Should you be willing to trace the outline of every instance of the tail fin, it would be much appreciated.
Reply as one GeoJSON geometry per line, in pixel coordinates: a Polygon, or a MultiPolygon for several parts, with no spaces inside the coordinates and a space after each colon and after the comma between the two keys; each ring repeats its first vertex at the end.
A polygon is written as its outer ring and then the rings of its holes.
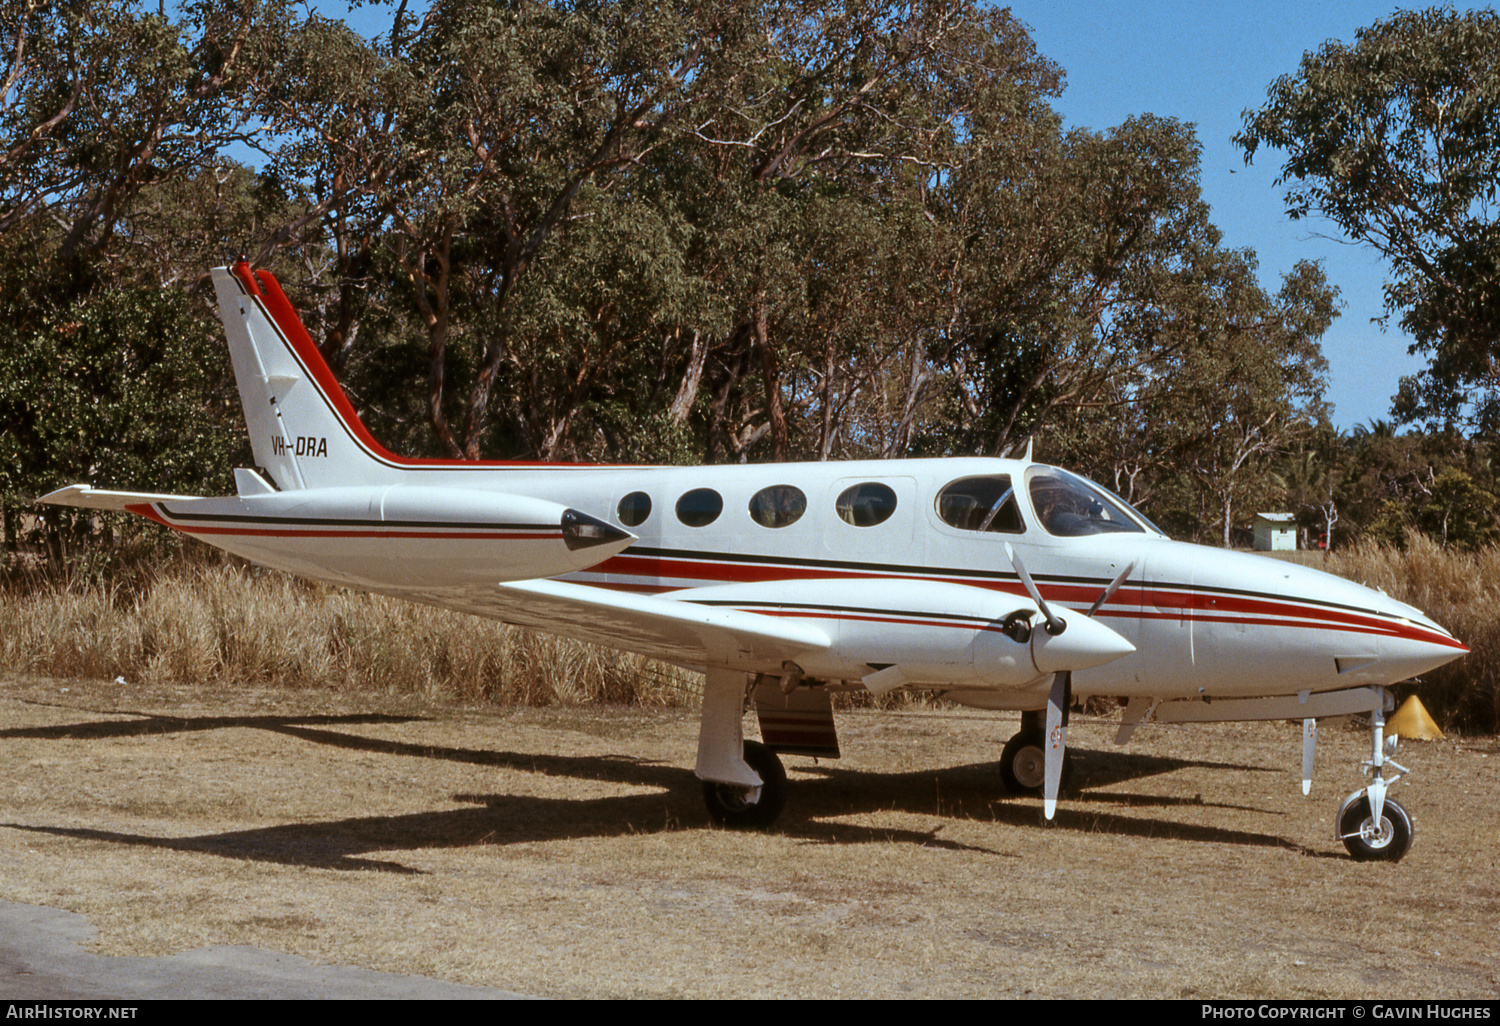
{"type": "Polygon", "coordinates": [[[277,282],[267,271],[254,272],[243,261],[232,268],[214,268],[213,278],[255,459],[281,490],[377,484],[398,478],[400,461],[376,442],[359,419],[277,282]]]}

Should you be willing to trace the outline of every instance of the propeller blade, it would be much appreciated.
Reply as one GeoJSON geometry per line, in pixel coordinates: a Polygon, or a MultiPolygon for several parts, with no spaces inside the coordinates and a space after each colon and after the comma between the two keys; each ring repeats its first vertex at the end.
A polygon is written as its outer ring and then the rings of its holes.
{"type": "Polygon", "coordinates": [[[1302,791],[1305,796],[1310,794],[1316,750],[1317,736],[1316,738],[1317,722],[1315,718],[1304,718],[1303,724],[1302,783],[1302,791]]]}
{"type": "Polygon", "coordinates": [[[1054,636],[1061,634],[1066,627],[1066,621],[1057,616],[1042,597],[1035,583],[1027,571],[1021,558],[1007,541],[1004,545],[1004,550],[1018,576],[1045,619],[1047,632],[1054,636]]]}
{"type": "Polygon", "coordinates": [[[1124,582],[1131,572],[1135,569],[1136,564],[1133,560],[1112,581],[1090,607],[1086,614],[1091,619],[1102,606],[1124,582]]]}
{"type": "Polygon", "coordinates": [[[1062,671],[1054,676],[1048,699],[1044,740],[1044,816],[1048,821],[1054,817],[1062,773],[1066,741],[1068,710],[1071,703],[1071,671],[1062,671]]]}

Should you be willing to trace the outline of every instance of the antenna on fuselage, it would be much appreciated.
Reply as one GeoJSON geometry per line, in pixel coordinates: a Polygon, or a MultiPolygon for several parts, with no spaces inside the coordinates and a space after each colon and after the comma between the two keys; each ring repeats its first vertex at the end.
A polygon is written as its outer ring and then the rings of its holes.
{"type": "Polygon", "coordinates": [[[1022,459],[1027,462],[1032,462],[1033,458],[1033,436],[1028,436],[1026,440],[1024,454],[1020,453],[1019,448],[1012,451],[1010,458],[1015,459],[1022,459]]]}

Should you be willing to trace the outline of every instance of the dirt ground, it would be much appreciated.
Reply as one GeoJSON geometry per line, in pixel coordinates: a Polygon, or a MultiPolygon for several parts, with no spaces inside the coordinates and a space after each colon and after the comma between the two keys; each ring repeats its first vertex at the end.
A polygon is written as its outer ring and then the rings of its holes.
{"type": "Polygon", "coordinates": [[[789,806],[773,832],[750,835],[709,828],[693,774],[695,718],[680,711],[471,709],[272,690],[145,689],[104,682],[0,678],[0,898],[78,911],[97,925],[101,953],[157,955],[217,944],[254,945],[324,961],[558,997],[1022,997],[1493,998],[1500,993],[1500,746],[1491,738],[1404,744],[1396,757],[1414,772],[1392,791],[1415,819],[1416,846],[1400,865],[1353,863],[1333,835],[1332,818],[1368,749],[1366,730],[1325,728],[1312,799],[1301,797],[1299,727],[1286,724],[1141,728],[1131,746],[1115,748],[1113,721],[1074,716],[1075,788],[1045,828],[1036,802],[1004,795],[992,762],[1017,724],[1014,714],[934,711],[841,714],[842,759],[834,763],[789,757],[789,806]]]}

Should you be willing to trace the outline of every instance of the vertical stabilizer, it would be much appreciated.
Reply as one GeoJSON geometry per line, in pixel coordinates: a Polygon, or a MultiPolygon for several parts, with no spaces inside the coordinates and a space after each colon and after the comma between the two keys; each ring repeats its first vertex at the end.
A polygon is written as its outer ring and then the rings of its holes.
{"type": "Polygon", "coordinates": [[[399,476],[392,457],[368,435],[274,278],[266,272],[253,273],[244,262],[232,268],[215,268],[213,278],[255,459],[281,490],[383,483],[399,476]]]}

